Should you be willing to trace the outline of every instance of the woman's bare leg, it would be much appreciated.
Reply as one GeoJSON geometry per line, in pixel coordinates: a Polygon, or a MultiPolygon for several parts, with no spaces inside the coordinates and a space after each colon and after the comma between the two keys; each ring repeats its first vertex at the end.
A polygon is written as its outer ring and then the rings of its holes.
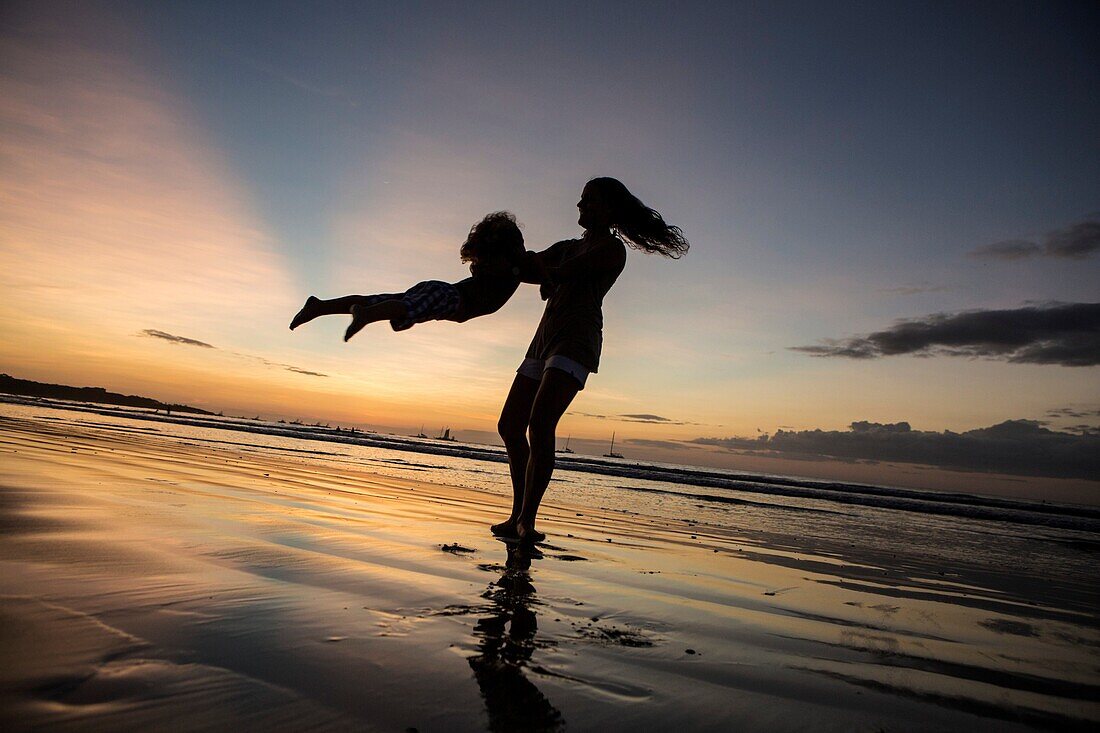
{"type": "Polygon", "coordinates": [[[380,301],[370,304],[359,303],[351,306],[352,322],[346,330],[344,338],[345,342],[370,323],[382,320],[401,320],[407,317],[408,312],[403,300],[394,298],[380,301]]]}
{"type": "Polygon", "coordinates": [[[540,386],[540,382],[516,373],[498,423],[498,431],[505,444],[508,456],[513,495],[512,510],[507,520],[491,526],[492,534],[504,537],[516,537],[515,525],[521,511],[525,489],[526,475],[530,452],[527,436],[527,428],[535,398],[540,386]]]}
{"type": "Polygon", "coordinates": [[[554,368],[549,368],[544,371],[530,414],[528,432],[530,443],[530,456],[527,465],[523,503],[516,525],[516,534],[522,541],[539,542],[546,536],[535,529],[535,522],[540,504],[554,470],[555,456],[555,431],[558,423],[581,387],[576,380],[565,372],[554,368]]]}

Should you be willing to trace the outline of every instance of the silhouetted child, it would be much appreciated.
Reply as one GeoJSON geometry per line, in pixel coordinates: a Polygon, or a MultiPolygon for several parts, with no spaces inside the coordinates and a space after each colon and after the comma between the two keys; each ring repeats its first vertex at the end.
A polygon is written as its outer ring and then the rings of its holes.
{"type": "Polygon", "coordinates": [[[389,320],[394,331],[401,331],[428,320],[448,320],[461,322],[498,311],[517,290],[527,255],[522,234],[513,215],[508,212],[497,212],[488,215],[473,226],[460,251],[462,262],[469,262],[472,276],[454,284],[431,280],[418,283],[401,294],[351,295],[324,301],[311,295],[290,324],[291,330],[321,315],[349,314],[353,317],[344,337],[345,342],[368,324],[380,320],[389,320]]]}

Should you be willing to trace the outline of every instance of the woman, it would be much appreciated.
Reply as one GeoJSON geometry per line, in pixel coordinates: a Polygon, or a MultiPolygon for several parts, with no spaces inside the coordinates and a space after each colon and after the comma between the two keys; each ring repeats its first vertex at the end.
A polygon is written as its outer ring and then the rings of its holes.
{"type": "Polygon", "coordinates": [[[557,424],[590,374],[597,371],[602,343],[602,300],[626,265],[626,246],[679,259],[690,247],[679,228],[667,224],[658,212],[647,207],[616,179],[603,177],[589,180],[578,203],[580,225],[585,229],[582,239],[560,241],[534,257],[535,271],[524,274],[524,281],[540,283],[547,302],[541,322],[515,378],[499,419],[498,429],[507,449],[513,490],[513,503],[510,518],[490,528],[495,535],[527,542],[540,542],[546,536],[534,528],[538,509],[554,469],[555,433],[557,424]]]}

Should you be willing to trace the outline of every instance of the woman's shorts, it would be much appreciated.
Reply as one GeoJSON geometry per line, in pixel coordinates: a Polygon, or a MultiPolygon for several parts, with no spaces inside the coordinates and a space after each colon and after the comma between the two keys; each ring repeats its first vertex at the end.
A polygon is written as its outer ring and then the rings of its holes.
{"type": "Polygon", "coordinates": [[[545,369],[554,368],[564,372],[575,378],[579,385],[579,389],[583,390],[587,378],[590,373],[588,369],[576,361],[568,357],[560,355],[555,355],[544,361],[539,359],[525,358],[517,369],[517,373],[521,375],[540,382],[545,369]]]}
{"type": "Polygon", "coordinates": [[[453,284],[437,281],[425,281],[416,284],[400,295],[387,297],[394,299],[401,299],[408,313],[404,319],[391,320],[391,326],[394,331],[406,330],[416,324],[432,320],[445,319],[455,313],[459,307],[461,298],[459,292],[453,284]]]}

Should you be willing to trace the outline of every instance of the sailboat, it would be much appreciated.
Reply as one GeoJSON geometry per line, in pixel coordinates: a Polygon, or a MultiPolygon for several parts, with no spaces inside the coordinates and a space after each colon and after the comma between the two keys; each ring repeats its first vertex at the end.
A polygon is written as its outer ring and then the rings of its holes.
{"type": "Polygon", "coordinates": [[[448,441],[454,441],[457,439],[451,435],[451,430],[447,426],[437,438],[437,440],[448,441]]]}
{"type": "Polygon", "coordinates": [[[424,432],[424,425],[422,424],[421,428],[417,436],[414,437],[423,438],[428,438],[428,437],[424,432]]]}
{"type": "Polygon", "coordinates": [[[569,448],[569,442],[572,436],[568,436],[564,448],[558,450],[557,452],[561,453],[572,454],[576,452],[569,448]]]}
{"type": "Polygon", "coordinates": [[[605,454],[603,453],[604,457],[617,458],[623,458],[623,454],[615,453],[614,448],[615,437],[615,433],[613,431],[609,453],[605,454]]]}

